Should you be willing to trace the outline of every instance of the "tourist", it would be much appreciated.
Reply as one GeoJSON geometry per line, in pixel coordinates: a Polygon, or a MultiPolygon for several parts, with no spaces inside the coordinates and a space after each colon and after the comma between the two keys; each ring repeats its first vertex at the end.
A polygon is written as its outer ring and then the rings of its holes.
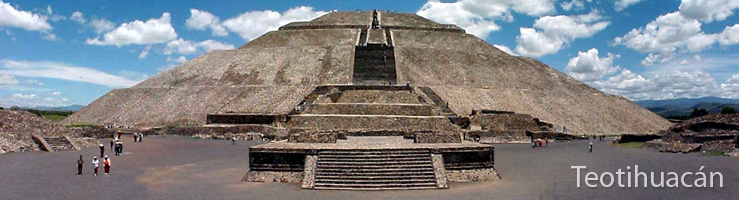
{"type": "Polygon", "coordinates": [[[82,175],[82,171],[84,162],[83,157],[81,154],[80,157],[77,164],[78,164],[78,175],[82,175]]]}
{"type": "Polygon", "coordinates": [[[114,150],[114,146],[115,142],[113,141],[118,140],[114,137],[113,137],[110,142],[110,149],[113,150],[114,150]]]}
{"type": "Polygon", "coordinates": [[[101,142],[99,145],[100,151],[100,157],[102,158],[104,154],[104,146],[101,142]]]}
{"type": "Polygon", "coordinates": [[[545,138],[545,144],[547,147],[549,142],[547,141],[549,141],[548,138],[545,138]]]}
{"type": "Polygon", "coordinates": [[[134,132],[133,135],[133,141],[136,142],[137,142],[138,138],[138,133],[134,132]]]}
{"type": "Polygon", "coordinates": [[[93,163],[94,172],[94,176],[97,176],[99,167],[99,161],[97,157],[96,156],[93,158],[92,165],[93,163]]]}
{"type": "Polygon", "coordinates": [[[139,134],[139,142],[142,142],[142,138],[144,137],[144,133],[142,132],[140,133],[139,134]]]}
{"type": "Polygon", "coordinates": [[[235,145],[236,143],[236,138],[234,135],[231,139],[232,141],[232,145],[235,145]]]}
{"type": "Polygon", "coordinates": [[[118,133],[118,137],[116,137],[120,139],[122,136],[122,132],[119,131],[118,133]]]}
{"type": "Polygon", "coordinates": [[[110,173],[111,163],[111,161],[107,155],[106,155],[104,159],[104,171],[105,173],[103,174],[108,175],[110,173]]]}
{"type": "Polygon", "coordinates": [[[593,143],[591,140],[589,143],[589,152],[591,152],[592,154],[593,148],[593,143]]]}
{"type": "Polygon", "coordinates": [[[118,156],[122,155],[122,150],[123,146],[122,141],[118,140],[115,145],[116,149],[116,155],[118,156]]]}

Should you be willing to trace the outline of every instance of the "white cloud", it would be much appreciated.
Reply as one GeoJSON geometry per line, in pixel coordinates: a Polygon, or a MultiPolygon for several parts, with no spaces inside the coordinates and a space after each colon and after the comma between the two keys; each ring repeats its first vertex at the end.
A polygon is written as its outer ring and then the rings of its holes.
{"type": "Polygon", "coordinates": [[[191,15],[186,21],[186,26],[188,29],[203,30],[210,29],[213,35],[218,36],[224,36],[229,35],[225,28],[221,23],[219,18],[210,13],[206,11],[202,11],[195,9],[190,9],[191,15]]]}
{"type": "Polygon", "coordinates": [[[564,1],[560,3],[561,8],[566,11],[574,10],[576,11],[584,9],[585,7],[583,0],[572,0],[568,2],[564,1]]]}
{"type": "Polygon", "coordinates": [[[16,61],[7,59],[0,61],[1,66],[0,70],[0,74],[28,77],[41,78],[48,78],[89,83],[111,87],[127,87],[135,84],[139,81],[136,81],[99,71],[95,69],[75,66],[61,63],[51,62],[16,61]]]}
{"type": "Polygon", "coordinates": [[[693,71],[673,71],[662,74],[658,74],[650,78],[646,78],[625,69],[619,74],[609,78],[605,81],[593,83],[593,86],[607,93],[616,94],[621,95],[633,100],[656,99],[693,98],[708,96],[717,96],[728,97],[732,94],[725,88],[732,88],[730,80],[720,86],[712,75],[699,70],[693,71]]]}
{"type": "Polygon", "coordinates": [[[513,50],[508,47],[504,45],[493,44],[493,46],[502,51],[510,55],[514,56],[518,56],[518,54],[516,54],[513,50]]]}
{"type": "Polygon", "coordinates": [[[0,27],[8,27],[19,28],[24,29],[30,31],[35,31],[46,32],[51,30],[52,26],[46,21],[46,17],[38,14],[35,14],[29,11],[24,11],[18,10],[9,4],[2,1],[0,1],[0,27]]]}
{"type": "Polygon", "coordinates": [[[679,9],[680,14],[688,18],[701,20],[705,22],[720,21],[724,20],[728,17],[734,14],[732,10],[739,8],[739,1],[735,0],[682,0],[679,9]]]}
{"type": "Polygon", "coordinates": [[[10,107],[14,106],[27,107],[47,106],[51,107],[60,106],[65,106],[71,104],[67,98],[62,98],[46,97],[40,96],[36,94],[26,94],[16,93],[11,95],[5,96],[0,96],[0,106],[5,107],[10,107]]]}
{"type": "Polygon", "coordinates": [[[154,44],[167,42],[176,39],[177,35],[174,29],[170,23],[170,13],[163,13],[160,18],[154,18],[150,19],[145,22],[137,20],[127,23],[123,23],[117,28],[104,34],[102,41],[98,38],[88,38],[85,43],[92,45],[111,45],[120,46],[133,44],[144,45],[154,44]]]}
{"type": "Polygon", "coordinates": [[[207,40],[200,42],[196,43],[192,41],[179,38],[179,39],[171,41],[166,44],[164,51],[163,50],[164,55],[171,55],[175,53],[180,54],[188,55],[189,54],[193,54],[197,52],[201,49],[205,51],[205,52],[209,52],[213,50],[217,50],[234,49],[233,45],[226,44],[213,40],[207,40]]]}
{"type": "Polygon", "coordinates": [[[467,32],[480,38],[487,38],[490,32],[499,30],[501,27],[494,23],[495,20],[512,21],[514,16],[510,12],[513,11],[531,16],[540,16],[546,14],[550,14],[555,12],[554,2],[550,0],[462,0],[448,3],[431,0],[424,4],[420,10],[415,13],[421,16],[440,23],[457,25],[466,30],[467,32]]]}
{"type": "Polygon", "coordinates": [[[203,48],[206,52],[209,52],[215,50],[225,50],[232,49],[236,48],[232,45],[228,44],[226,44],[213,40],[206,40],[198,43],[198,46],[203,48]]]}
{"type": "Polygon", "coordinates": [[[87,20],[84,18],[83,13],[82,13],[79,11],[74,11],[70,17],[70,19],[80,24],[85,24],[87,20]]]}
{"type": "Polygon", "coordinates": [[[570,16],[561,15],[557,16],[545,16],[536,20],[533,27],[541,30],[540,32],[532,28],[520,28],[520,36],[517,37],[518,44],[515,49],[520,54],[524,56],[529,56],[538,57],[543,55],[556,53],[566,44],[570,43],[576,39],[581,38],[587,38],[591,37],[596,33],[606,28],[611,23],[607,21],[599,21],[603,18],[596,10],[584,15],[570,16]]]}
{"type": "Polygon", "coordinates": [[[725,82],[721,84],[721,88],[725,90],[727,93],[727,97],[732,98],[739,98],[739,73],[735,74],[725,82]]]}
{"type": "Polygon", "coordinates": [[[56,96],[61,95],[61,92],[52,92],[52,94],[56,96]]]}
{"type": "Polygon", "coordinates": [[[115,29],[115,24],[111,22],[104,19],[94,19],[91,21],[91,25],[95,31],[95,32],[99,34],[102,33],[115,29]]]}
{"type": "Polygon", "coordinates": [[[229,30],[238,34],[242,38],[246,40],[251,40],[269,31],[277,30],[281,26],[294,21],[306,21],[311,20],[319,16],[326,14],[328,12],[322,11],[314,11],[312,7],[301,6],[299,7],[292,8],[282,13],[270,10],[260,11],[251,11],[243,13],[236,17],[225,20],[222,24],[229,30]]]}
{"type": "Polygon", "coordinates": [[[138,57],[139,59],[143,59],[147,57],[151,48],[151,45],[149,45],[145,47],[141,52],[138,57]]]}
{"type": "Polygon", "coordinates": [[[0,74],[0,85],[15,85],[19,83],[19,82],[14,76],[6,74],[0,74]]]}
{"type": "Polygon", "coordinates": [[[695,56],[691,58],[687,58],[680,61],[679,64],[682,65],[686,65],[691,64],[702,61],[702,57],[699,55],[695,55],[695,56]]]}
{"type": "Polygon", "coordinates": [[[605,57],[599,57],[599,53],[597,49],[593,48],[585,52],[578,52],[577,56],[570,59],[566,67],[566,71],[577,80],[585,82],[594,82],[602,80],[604,76],[617,72],[620,68],[619,66],[612,66],[615,58],[619,57],[618,55],[610,54],[610,53],[605,57]]]}
{"type": "Polygon", "coordinates": [[[617,0],[615,3],[615,10],[617,11],[621,11],[630,6],[638,3],[642,1],[643,0],[617,0]]]}
{"type": "Polygon", "coordinates": [[[739,43],[739,24],[735,24],[734,26],[729,27],[727,26],[724,30],[719,36],[719,43],[722,45],[731,45],[739,43]]]}
{"type": "Polygon", "coordinates": [[[650,65],[657,62],[663,63],[671,60],[677,51],[681,50],[689,52],[700,52],[710,48],[714,44],[718,42],[723,45],[731,45],[739,43],[739,24],[731,27],[726,27],[723,32],[714,34],[706,34],[701,29],[702,23],[695,19],[686,18],[678,12],[674,12],[659,16],[659,17],[645,26],[637,29],[633,29],[624,36],[615,38],[613,44],[625,46],[643,53],[651,53],[641,62],[645,65],[650,65]]]}

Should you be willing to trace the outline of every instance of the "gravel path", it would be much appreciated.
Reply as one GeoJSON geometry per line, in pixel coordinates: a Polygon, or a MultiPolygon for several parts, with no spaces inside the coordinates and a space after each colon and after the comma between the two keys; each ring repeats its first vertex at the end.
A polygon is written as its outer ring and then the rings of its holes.
{"type": "Polygon", "coordinates": [[[739,199],[739,159],[735,158],[661,153],[649,150],[614,147],[605,142],[595,142],[594,153],[587,153],[587,141],[551,143],[549,147],[532,149],[529,145],[496,145],[496,168],[503,178],[499,181],[472,183],[451,183],[450,189],[413,191],[339,191],[301,190],[299,184],[240,182],[248,164],[248,147],[262,143],[241,141],[235,146],[226,141],[146,137],[143,143],[133,143],[130,138],[124,138],[124,156],[112,156],[111,176],[92,176],[91,159],[100,152],[96,147],[74,152],[49,153],[41,152],[14,153],[0,156],[0,199],[425,199],[655,199],[739,199]],[[628,166],[639,165],[640,171],[657,171],[694,172],[704,165],[704,172],[721,172],[724,177],[724,188],[576,188],[576,171],[569,167],[573,165],[584,165],[594,172],[614,172],[619,168],[624,169],[628,166]],[[76,176],[76,160],[82,153],[86,162],[84,176],[76,176]]]}

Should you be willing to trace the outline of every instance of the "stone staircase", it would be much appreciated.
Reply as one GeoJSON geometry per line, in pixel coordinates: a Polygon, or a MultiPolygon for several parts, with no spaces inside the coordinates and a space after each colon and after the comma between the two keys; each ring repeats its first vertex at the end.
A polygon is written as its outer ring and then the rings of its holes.
{"type": "Polygon", "coordinates": [[[79,148],[72,143],[68,137],[43,137],[35,135],[33,135],[33,140],[39,145],[41,149],[50,152],[66,151],[79,150],[79,148]]]}
{"type": "Polygon", "coordinates": [[[359,190],[387,190],[410,189],[434,189],[438,188],[430,154],[428,150],[415,150],[409,149],[401,150],[373,149],[371,150],[323,150],[318,153],[318,157],[315,175],[315,182],[314,189],[359,190]]]}
{"type": "Polygon", "coordinates": [[[393,85],[397,82],[397,78],[394,55],[394,48],[384,45],[371,45],[369,46],[359,46],[355,47],[354,69],[353,76],[353,83],[359,85],[393,85]]]}

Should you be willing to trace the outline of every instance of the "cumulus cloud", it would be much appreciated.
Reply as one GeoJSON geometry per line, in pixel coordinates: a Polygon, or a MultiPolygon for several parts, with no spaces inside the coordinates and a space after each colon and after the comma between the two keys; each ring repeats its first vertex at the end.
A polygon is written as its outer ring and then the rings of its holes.
{"type": "Polygon", "coordinates": [[[621,73],[606,80],[594,83],[593,86],[607,93],[616,94],[621,95],[633,100],[656,99],[693,98],[708,96],[715,96],[730,97],[732,93],[728,89],[734,88],[730,79],[726,83],[719,85],[713,76],[705,72],[697,70],[695,71],[673,71],[648,78],[635,74],[629,70],[623,69],[621,73]]]}
{"type": "Polygon", "coordinates": [[[6,74],[0,74],[0,85],[15,85],[19,83],[19,82],[14,76],[6,74]]]}
{"type": "Polygon", "coordinates": [[[84,17],[83,15],[84,14],[79,11],[74,11],[70,17],[70,19],[78,23],[79,24],[85,24],[87,21],[84,17]]]}
{"type": "Polygon", "coordinates": [[[564,1],[560,3],[561,8],[566,11],[575,10],[575,11],[584,9],[585,7],[583,0],[572,0],[568,2],[566,1],[564,1]]]}
{"type": "Polygon", "coordinates": [[[659,16],[659,17],[645,26],[637,29],[633,29],[625,35],[614,39],[613,45],[622,45],[640,52],[649,54],[641,63],[648,66],[658,62],[663,63],[671,60],[674,56],[676,51],[683,50],[690,52],[700,52],[709,48],[718,41],[723,45],[731,45],[739,43],[739,25],[735,25],[731,27],[726,27],[722,33],[710,34],[704,33],[701,29],[702,23],[695,19],[686,18],[678,12],[674,12],[659,16]]]}
{"type": "Polygon", "coordinates": [[[46,32],[51,30],[52,26],[49,24],[44,16],[27,11],[18,10],[14,7],[8,3],[4,3],[3,1],[0,1],[0,27],[6,27],[19,28],[30,31],[35,31],[46,32]]]}
{"type": "Polygon", "coordinates": [[[720,21],[724,20],[728,17],[734,14],[732,10],[739,8],[739,1],[735,0],[682,0],[679,9],[680,14],[688,18],[700,20],[705,22],[720,21]]]}
{"type": "Polygon", "coordinates": [[[49,62],[19,61],[6,59],[0,61],[0,75],[8,75],[38,78],[48,78],[65,80],[70,81],[82,82],[112,87],[127,87],[135,84],[139,81],[132,80],[122,77],[110,74],[90,68],[80,67],[62,63],[49,62]]]}
{"type": "Polygon", "coordinates": [[[316,11],[311,7],[302,6],[298,7],[292,8],[282,13],[270,10],[260,11],[251,11],[243,13],[236,17],[230,18],[226,20],[222,23],[228,30],[237,33],[242,38],[246,40],[251,40],[269,31],[277,30],[281,26],[294,21],[306,21],[311,20],[319,16],[326,14],[328,12],[322,11],[316,11]]]}
{"type": "Polygon", "coordinates": [[[145,45],[161,43],[167,42],[176,39],[177,35],[174,29],[170,23],[171,18],[169,13],[163,13],[160,18],[153,18],[146,21],[146,22],[137,20],[127,23],[123,23],[117,28],[104,34],[101,41],[99,37],[86,39],[86,43],[92,45],[109,45],[120,46],[134,44],[145,45]]]}
{"type": "Polygon", "coordinates": [[[179,39],[168,42],[166,45],[163,53],[166,55],[171,55],[175,53],[182,54],[186,55],[195,53],[199,51],[199,50],[203,50],[207,52],[214,50],[234,49],[233,45],[226,44],[213,40],[207,40],[200,42],[194,42],[189,40],[185,40],[180,38],[179,39]]]}
{"type": "Polygon", "coordinates": [[[585,52],[578,52],[577,56],[570,59],[566,67],[566,71],[577,80],[585,82],[594,82],[602,80],[604,76],[617,72],[620,68],[619,66],[613,66],[613,62],[615,58],[620,56],[608,53],[606,57],[599,57],[599,53],[597,49],[593,48],[585,52]]]}
{"type": "Polygon", "coordinates": [[[149,52],[151,49],[151,45],[149,45],[145,47],[141,52],[138,57],[139,59],[143,59],[147,57],[149,53],[149,52]]]}
{"type": "Polygon", "coordinates": [[[721,88],[725,90],[727,93],[727,97],[732,98],[739,98],[739,74],[735,74],[730,78],[725,82],[726,83],[721,84],[721,88]]]}
{"type": "Polygon", "coordinates": [[[515,49],[520,54],[524,56],[529,56],[538,57],[543,55],[556,53],[566,44],[570,43],[576,39],[581,38],[587,38],[591,37],[596,33],[606,28],[611,23],[608,21],[602,21],[602,17],[597,11],[593,11],[588,14],[583,15],[571,16],[560,15],[556,16],[545,16],[540,18],[535,21],[533,28],[520,28],[520,36],[517,37],[518,44],[515,49]]]}
{"type": "Polygon", "coordinates": [[[5,107],[10,107],[14,106],[25,107],[50,106],[52,107],[55,106],[65,106],[70,104],[69,99],[65,98],[46,97],[35,94],[27,94],[15,93],[15,94],[4,96],[0,96],[0,106],[5,107]]]}
{"type": "Polygon", "coordinates": [[[510,55],[517,56],[519,55],[517,54],[513,51],[513,50],[506,46],[505,45],[493,44],[493,46],[502,51],[510,55]]]}
{"type": "Polygon", "coordinates": [[[224,36],[229,35],[225,28],[221,23],[218,17],[206,11],[202,11],[195,9],[190,9],[191,15],[186,21],[186,26],[188,29],[203,30],[210,29],[213,35],[218,36],[224,36]]]}
{"type": "Polygon", "coordinates": [[[102,33],[115,29],[115,24],[111,22],[104,19],[94,19],[91,21],[91,25],[95,31],[95,32],[99,34],[102,33]]]}
{"type": "Polygon", "coordinates": [[[501,28],[493,21],[497,20],[510,21],[514,19],[511,11],[532,16],[539,16],[555,12],[554,2],[550,0],[462,0],[448,3],[432,0],[424,4],[417,14],[439,23],[454,24],[459,26],[471,34],[484,39],[488,36],[490,32],[499,30],[501,28]]]}
{"type": "Polygon", "coordinates": [[[643,0],[617,0],[614,5],[614,9],[617,11],[621,11],[632,5],[636,4],[642,1],[643,0]]]}

